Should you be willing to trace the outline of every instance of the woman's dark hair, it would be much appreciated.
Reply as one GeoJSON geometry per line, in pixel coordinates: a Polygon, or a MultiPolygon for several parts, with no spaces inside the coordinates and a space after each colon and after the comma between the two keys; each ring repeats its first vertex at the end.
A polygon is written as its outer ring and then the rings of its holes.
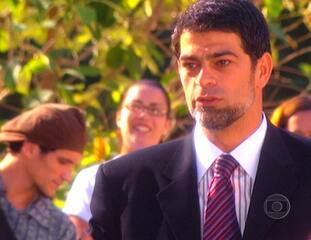
{"type": "Polygon", "coordinates": [[[246,54],[250,56],[253,64],[255,64],[260,57],[266,52],[271,52],[268,27],[263,15],[250,1],[246,0],[200,0],[189,6],[187,10],[183,13],[177,21],[174,31],[171,37],[174,55],[179,59],[180,51],[180,37],[184,30],[192,32],[196,32],[219,31],[236,33],[241,38],[242,46],[246,54]]]}
{"type": "Polygon", "coordinates": [[[119,110],[121,109],[124,101],[130,88],[131,88],[134,86],[141,85],[145,85],[157,88],[158,89],[162,92],[166,102],[167,108],[167,115],[165,116],[169,117],[171,113],[171,104],[169,96],[167,92],[163,86],[162,87],[161,83],[155,80],[145,79],[138,81],[131,85],[126,88],[123,93],[121,97],[120,103],[118,109],[119,110]]]}
{"type": "Polygon", "coordinates": [[[309,95],[301,95],[290,99],[284,102],[274,110],[271,116],[271,121],[274,125],[284,129],[288,128],[287,127],[288,121],[291,116],[298,112],[309,111],[311,110],[311,96],[309,95]]]}

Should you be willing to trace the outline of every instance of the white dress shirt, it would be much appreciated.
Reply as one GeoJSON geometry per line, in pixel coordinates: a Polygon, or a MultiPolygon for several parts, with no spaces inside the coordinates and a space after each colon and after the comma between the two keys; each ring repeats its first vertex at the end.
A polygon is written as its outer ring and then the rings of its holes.
{"type": "MultiPolygon", "coordinates": [[[[262,120],[258,129],[247,138],[231,152],[229,152],[237,161],[239,165],[234,171],[231,177],[233,188],[235,195],[235,206],[238,222],[240,226],[242,235],[244,231],[247,214],[250,202],[250,199],[255,179],[262,146],[267,128],[267,121],[265,115],[262,113],[262,120]]],[[[224,153],[220,149],[211,142],[208,139],[204,134],[202,126],[197,123],[194,130],[194,143],[196,155],[197,175],[201,217],[201,232],[203,228],[207,198],[209,189],[209,185],[213,176],[212,165],[216,158],[224,153]]]]}
{"type": "Polygon", "coordinates": [[[87,222],[90,220],[91,216],[90,205],[92,194],[94,189],[96,174],[100,164],[97,164],[86,168],[80,171],[75,178],[73,183],[68,193],[66,201],[63,209],[61,210],[68,215],[73,215],[78,217],[82,219],[87,222]]]}

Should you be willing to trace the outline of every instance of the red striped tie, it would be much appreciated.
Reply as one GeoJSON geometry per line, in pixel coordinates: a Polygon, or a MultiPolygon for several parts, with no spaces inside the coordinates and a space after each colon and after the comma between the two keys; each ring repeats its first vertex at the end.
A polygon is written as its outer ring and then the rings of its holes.
{"type": "Polygon", "coordinates": [[[214,167],[214,176],[210,184],[205,217],[205,220],[203,228],[203,240],[236,240],[241,239],[241,234],[235,211],[235,207],[234,194],[230,179],[230,177],[233,171],[238,165],[237,161],[229,154],[223,154],[215,160],[214,167]]]}

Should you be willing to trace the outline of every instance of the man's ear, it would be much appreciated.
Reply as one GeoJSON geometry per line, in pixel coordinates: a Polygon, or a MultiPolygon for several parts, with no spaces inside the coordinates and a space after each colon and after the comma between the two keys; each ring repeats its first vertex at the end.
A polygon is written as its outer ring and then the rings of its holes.
{"type": "Polygon", "coordinates": [[[273,67],[273,63],[272,58],[270,53],[267,52],[263,54],[261,58],[257,60],[256,69],[256,85],[261,88],[264,88],[268,82],[270,78],[273,67]]]}
{"type": "Polygon", "coordinates": [[[40,154],[41,151],[39,145],[28,141],[25,141],[23,144],[22,149],[22,153],[28,158],[32,158],[33,154],[34,155],[40,154]]]}

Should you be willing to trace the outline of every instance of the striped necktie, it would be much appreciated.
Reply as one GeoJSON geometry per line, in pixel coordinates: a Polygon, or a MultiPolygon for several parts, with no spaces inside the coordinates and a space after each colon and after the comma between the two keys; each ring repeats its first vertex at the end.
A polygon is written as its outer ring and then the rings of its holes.
{"type": "Polygon", "coordinates": [[[214,176],[209,187],[209,191],[205,215],[205,219],[203,227],[203,240],[236,240],[241,239],[241,233],[239,225],[237,220],[235,208],[234,194],[232,185],[230,179],[230,177],[233,171],[238,165],[237,161],[229,154],[223,154],[215,160],[213,169],[214,171],[214,176]]]}

